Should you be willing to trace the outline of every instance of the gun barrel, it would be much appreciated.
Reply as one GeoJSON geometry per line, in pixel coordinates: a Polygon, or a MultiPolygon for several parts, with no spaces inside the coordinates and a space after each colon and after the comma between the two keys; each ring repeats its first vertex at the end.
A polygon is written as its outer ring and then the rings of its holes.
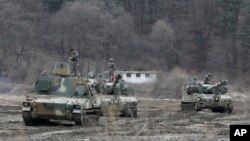
{"type": "Polygon", "coordinates": [[[227,81],[225,80],[222,81],[217,83],[211,86],[209,89],[218,88],[216,87],[225,86],[227,83],[227,81]]]}

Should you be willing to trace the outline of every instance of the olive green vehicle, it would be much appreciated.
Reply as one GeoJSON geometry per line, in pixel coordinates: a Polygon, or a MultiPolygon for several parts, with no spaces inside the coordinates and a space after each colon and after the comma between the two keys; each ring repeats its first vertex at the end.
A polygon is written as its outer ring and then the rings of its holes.
{"type": "Polygon", "coordinates": [[[137,99],[134,95],[134,89],[128,86],[124,79],[123,80],[121,75],[116,75],[116,79],[113,83],[109,78],[110,78],[109,72],[107,71],[101,74],[101,88],[102,98],[101,111],[102,115],[113,115],[115,116],[120,115],[118,116],[136,117],[137,115],[137,99]]]}
{"type": "Polygon", "coordinates": [[[101,94],[92,91],[94,90],[88,85],[88,80],[80,76],[74,76],[72,73],[72,67],[71,63],[65,62],[56,63],[52,74],[45,73],[41,74],[41,75],[37,81],[32,94],[26,94],[26,98],[22,105],[22,115],[24,123],[29,126],[37,123],[42,124],[51,120],[65,120],[74,121],[76,125],[90,126],[96,124],[99,119],[101,99],[101,94]]]}
{"type": "Polygon", "coordinates": [[[226,88],[227,81],[225,80],[222,81],[214,84],[203,84],[203,81],[199,81],[195,78],[193,79],[191,78],[188,84],[185,85],[183,89],[181,107],[182,111],[200,111],[203,109],[211,109],[212,112],[224,112],[231,113],[233,109],[233,107],[232,100],[230,96],[226,94],[228,91],[227,86],[226,88]]]}

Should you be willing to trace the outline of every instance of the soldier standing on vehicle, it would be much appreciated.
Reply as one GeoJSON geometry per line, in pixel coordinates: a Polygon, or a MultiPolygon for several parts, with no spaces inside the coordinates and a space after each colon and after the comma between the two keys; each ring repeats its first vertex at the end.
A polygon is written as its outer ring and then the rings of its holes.
{"type": "Polygon", "coordinates": [[[114,75],[115,69],[114,59],[112,58],[110,58],[108,65],[109,74],[111,78],[111,81],[114,81],[115,77],[114,75]]]}
{"type": "Polygon", "coordinates": [[[70,49],[70,54],[71,52],[69,59],[69,63],[70,61],[73,65],[73,72],[75,76],[76,76],[78,72],[79,62],[79,52],[73,49],[70,49]]]}
{"type": "Polygon", "coordinates": [[[207,73],[209,74],[205,75],[204,82],[204,84],[211,84],[211,80],[212,76],[211,73],[207,73]]]}
{"type": "Polygon", "coordinates": [[[119,83],[122,78],[122,75],[120,74],[114,75],[114,77],[115,77],[113,81],[113,87],[112,85],[114,92],[114,97],[117,98],[118,98],[119,93],[119,89],[117,89],[116,85],[119,83]]]}

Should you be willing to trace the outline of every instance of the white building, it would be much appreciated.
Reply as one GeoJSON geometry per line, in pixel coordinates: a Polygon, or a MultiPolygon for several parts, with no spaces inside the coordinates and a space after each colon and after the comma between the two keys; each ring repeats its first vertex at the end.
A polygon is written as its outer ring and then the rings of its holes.
{"type": "Polygon", "coordinates": [[[129,83],[138,83],[136,84],[145,83],[155,83],[157,79],[157,72],[155,71],[118,71],[116,72],[122,75],[124,80],[129,83]]]}

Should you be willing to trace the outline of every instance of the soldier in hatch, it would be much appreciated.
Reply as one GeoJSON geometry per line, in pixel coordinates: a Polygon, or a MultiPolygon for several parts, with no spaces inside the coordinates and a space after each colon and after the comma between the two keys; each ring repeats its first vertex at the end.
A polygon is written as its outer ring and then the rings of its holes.
{"type": "Polygon", "coordinates": [[[211,73],[207,73],[209,74],[205,75],[204,80],[204,84],[211,84],[211,81],[212,77],[211,73]]]}
{"type": "Polygon", "coordinates": [[[79,52],[73,49],[70,49],[70,56],[68,60],[69,60],[69,63],[70,61],[73,65],[73,72],[75,76],[76,76],[78,72],[79,62],[79,52]]]}

